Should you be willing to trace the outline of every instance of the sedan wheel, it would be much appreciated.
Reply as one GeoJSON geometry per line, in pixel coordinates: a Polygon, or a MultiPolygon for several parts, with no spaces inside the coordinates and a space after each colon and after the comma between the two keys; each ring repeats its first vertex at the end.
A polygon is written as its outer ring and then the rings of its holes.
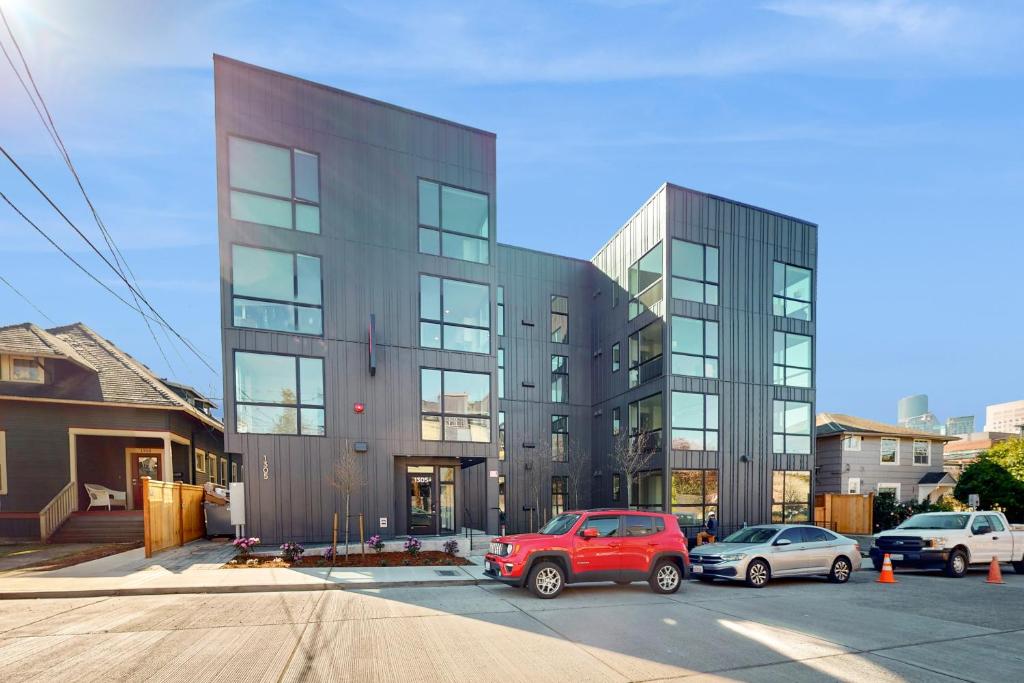
{"type": "Polygon", "coordinates": [[[828,576],[829,580],[834,583],[845,583],[849,580],[852,570],[850,562],[844,557],[840,557],[835,560],[828,576]]]}
{"type": "Polygon", "coordinates": [[[765,561],[759,559],[751,562],[747,569],[746,578],[746,585],[757,588],[762,588],[767,584],[770,576],[770,569],[765,561]]]}

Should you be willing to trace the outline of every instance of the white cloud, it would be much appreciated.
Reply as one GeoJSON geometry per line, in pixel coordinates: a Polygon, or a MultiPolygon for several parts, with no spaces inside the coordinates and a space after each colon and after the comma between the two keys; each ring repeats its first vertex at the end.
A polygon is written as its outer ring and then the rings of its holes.
{"type": "Polygon", "coordinates": [[[815,19],[832,24],[852,33],[860,35],[873,32],[894,30],[902,36],[935,40],[950,37],[960,20],[965,19],[958,7],[938,2],[923,3],[906,0],[833,0],[825,3],[812,0],[779,0],[765,4],[765,8],[784,15],[806,19],[815,19]]]}

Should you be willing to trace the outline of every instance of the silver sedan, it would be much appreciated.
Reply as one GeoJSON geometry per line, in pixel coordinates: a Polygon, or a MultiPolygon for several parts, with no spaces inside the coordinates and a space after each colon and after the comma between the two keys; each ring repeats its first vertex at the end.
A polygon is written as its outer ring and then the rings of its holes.
{"type": "Polygon", "coordinates": [[[774,524],[746,527],[715,543],[696,546],[690,550],[691,576],[704,581],[720,578],[745,582],[752,587],[764,587],[774,577],[824,575],[836,583],[845,583],[853,572],[860,568],[861,560],[860,547],[856,541],[819,527],[807,525],[774,524]]]}

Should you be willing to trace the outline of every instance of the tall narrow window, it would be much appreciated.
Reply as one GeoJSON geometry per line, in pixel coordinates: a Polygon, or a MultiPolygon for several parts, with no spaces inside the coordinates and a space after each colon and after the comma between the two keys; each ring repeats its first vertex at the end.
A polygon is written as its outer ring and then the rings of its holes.
{"type": "Polygon", "coordinates": [[[913,465],[930,465],[930,442],[927,440],[921,440],[915,439],[913,442],[913,465]]]}
{"type": "Polygon", "coordinates": [[[663,418],[662,394],[658,393],[628,404],[629,435],[634,436],[641,433],[647,434],[647,447],[653,450],[660,449],[662,444],[663,418]]]}
{"type": "Polygon", "coordinates": [[[567,486],[567,476],[552,476],[551,481],[551,517],[564,513],[565,509],[567,486]]]}
{"type": "Polygon", "coordinates": [[[506,493],[507,487],[505,475],[498,475],[498,504],[499,514],[501,518],[500,522],[504,525],[506,512],[506,493]]]}
{"type": "Polygon", "coordinates": [[[662,510],[664,506],[664,479],[663,472],[659,470],[639,471],[632,481],[631,508],[643,510],[662,510]]]}
{"type": "Polygon", "coordinates": [[[551,401],[555,403],[568,403],[569,399],[568,395],[569,391],[568,356],[553,354],[551,357],[551,401]]]}
{"type": "Polygon", "coordinates": [[[567,457],[569,433],[568,426],[568,416],[562,415],[553,415],[551,421],[551,456],[553,462],[567,462],[567,457]]]}
{"type": "Polygon", "coordinates": [[[428,441],[454,441],[486,443],[491,442],[490,400],[491,378],[488,374],[421,368],[421,439],[428,441]]]}
{"type": "Polygon", "coordinates": [[[490,352],[490,312],[489,289],[487,285],[424,275],[420,275],[420,346],[425,347],[485,354],[490,352]]]}
{"type": "Polygon", "coordinates": [[[628,319],[631,320],[646,310],[654,309],[663,301],[663,258],[662,243],[659,243],[629,267],[629,304],[628,319]]]}
{"type": "Polygon", "coordinates": [[[774,315],[809,321],[812,319],[812,270],[779,262],[774,262],[773,283],[773,311],[774,315]]]}
{"type": "Polygon", "coordinates": [[[612,367],[612,372],[616,372],[620,369],[621,363],[620,343],[618,341],[612,345],[611,349],[612,367]]]}
{"type": "Polygon", "coordinates": [[[568,343],[568,300],[566,296],[551,295],[551,341],[557,343],[568,343]]]}
{"type": "Polygon", "coordinates": [[[485,264],[489,262],[489,195],[444,185],[436,182],[420,179],[419,184],[419,252],[437,255],[485,264]]]}
{"type": "Polygon", "coordinates": [[[793,401],[775,400],[773,404],[773,452],[779,454],[809,454],[811,450],[811,404],[793,401]]]}
{"type": "Polygon", "coordinates": [[[612,410],[611,427],[612,425],[612,436],[618,436],[621,432],[621,409],[615,406],[612,410]]]}
{"type": "Polygon", "coordinates": [[[810,387],[812,383],[812,358],[811,337],[804,335],[776,331],[774,335],[773,372],[773,384],[800,387],[810,387]]]}
{"type": "Polygon", "coordinates": [[[800,523],[810,521],[810,508],[811,490],[810,471],[787,471],[775,470],[773,474],[772,523],[800,523]]]}
{"type": "Polygon", "coordinates": [[[900,442],[899,438],[885,437],[880,438],[880,464],[885,465],[899,465],[899,448],[900,442]]]}
{"type": "Polygon", "coordinates": [[[719,255],[716,247],[677,240],[672,240],[672,247],[672,298],[716,305],[719,303],[719,255]]]}
{"type": "Polygon", "coordinates": [[[718,322],[708,321],[677,316],[673,316],[671,334],[672,354],[672,374],[714,378],[719,377],[718,322]]]}
{"type": "Polygon", "coordinates": [[[718,451],[718,395],[673,391],[672,396],[672,450],[718,451]]]}
{"type": "Polygon", "coordinates": [[[503,348],[499,348],[497,351],[498,385],[498,398],[505,398],[505,353],[503,348]]]}
{"type": "Polygon", "coordinates": [[[506,459],[506,436],[505,411],[498,411],[498,458],[500,462],[506,459]]]}
{"type": "Polygon", "coordinates": [[[497,300],[497,310],[496,331],[499,336],[505,336],[505,312],[504,287],[499,285],[497,288],[496,296],[497,300]]]}
{"type": "Polygon", "coordinates": [[[228,140],[228,156],[230,195],[229,200],[231,217],[238,220],[312,233],[320,233],[319,180],[319,157],[315,154],[231,136],[228,140]]]}
{"type": "Polygon", "coordinates": [[[661,376],[662,370],[663,346],[663,322],[659,319],[638,331],[629,337],[629,386],[634,387],[661,376]]]}
{"type": "Polygon", "coordinates": [[[240,433],[269,434],[297,434],[323,436],[325,432],[324,372],[322,358],[315,358],[236,351],[234,357],[235,375],[236,431],[240,433]]]}
{"type": "Polygon", "coordinates": [[[612,502],[619,502],[621,497],[621,473],[615,472],[612,476],[612,502]]]}
{"type": "Polygon", "coordinates": [[[232,284],[233,324],[238,327],[317,335],[323,334],[321,262],[319,257],[238,245],[232,245],[232,284]]]}

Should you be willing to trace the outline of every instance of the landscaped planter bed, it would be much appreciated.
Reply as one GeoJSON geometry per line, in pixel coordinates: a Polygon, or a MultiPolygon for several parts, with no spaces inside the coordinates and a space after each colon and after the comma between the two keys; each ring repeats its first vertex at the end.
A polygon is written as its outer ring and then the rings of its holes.
{"type": "MultiPolygon", "coordinates": [[[[414,555],[404,552],[367,552],[365,556],[351,552],[347,560],[344,555],[339,555],[333,566],[338,567],[382,567],[425,566],[452,566],[473,564],[467,558],[452,556],[440,551],[420,551],[414,555]]],[[[248,561],[239,557],[223,566],[230,569],[261,568],[320,568],[332,566],[331,562],[320,555],[305,556],[293,562],[288,562],[276,555],[260,554],[251,554],[248,561]]]]}

